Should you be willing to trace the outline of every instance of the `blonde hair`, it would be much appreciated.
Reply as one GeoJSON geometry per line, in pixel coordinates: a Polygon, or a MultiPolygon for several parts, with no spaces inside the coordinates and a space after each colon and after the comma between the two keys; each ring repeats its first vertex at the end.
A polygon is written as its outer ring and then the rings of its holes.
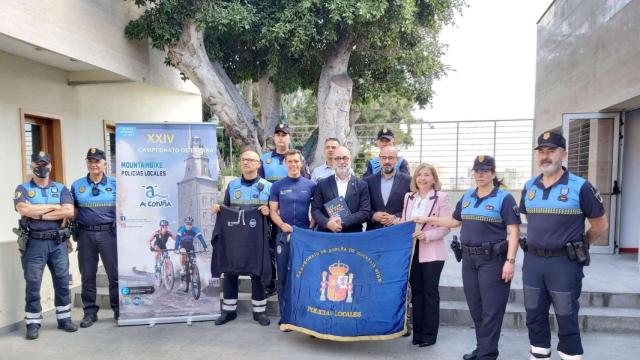
{"type": "Polygon", "coordinates": [[[436,169],[434,165],[427,163],[422,163],[418,165],[413,174],[411,182],[411,191],[415,192],[418,191],[417,182],[417,178],[420,172],[426,168],[430,171],[434,180],[433,189],[439,191],[440,191],[442,186],[436,169]]]}

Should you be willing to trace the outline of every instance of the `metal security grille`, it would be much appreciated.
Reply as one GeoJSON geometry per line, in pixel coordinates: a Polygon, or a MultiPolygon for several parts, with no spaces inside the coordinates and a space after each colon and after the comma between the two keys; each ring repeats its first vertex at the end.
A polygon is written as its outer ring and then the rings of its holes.
{"type": "MultiPolygon", "coordinates": [[[[400,144],[400,155],[408,161],[411,169],[424,161],[436,166],[441,181],[445,190],[466,190],[474,185],[471,169],[476,155],[490,155],[496,158],[498,178],[503,179],[508,189],[520,189],[531,176],[531,162],[533,151],[533,119],[520,120],[461,121],[449,122],[425,122],[411,125],[397,124],[355,124],[356,133],[364,152],[368,152],[372,156],[377,156],[378,152],[375,142],[378,131],[383,127],[388,127],[394,130],[397,144],[400,144]]],[[[316,126],[292,126],[292,141],[296,145],[303,145],[315,130],[316,126]]],[[[233,158],[237,159],[239,154],[232,154],[233,158]]]]}
{"type": "Polygon", "coordinates": [[[589,149],[591,121],[571,121],[569,127],[568,162],[568,170],[577,175],[584,178],[588,178],[589,156],[589,149]]]}

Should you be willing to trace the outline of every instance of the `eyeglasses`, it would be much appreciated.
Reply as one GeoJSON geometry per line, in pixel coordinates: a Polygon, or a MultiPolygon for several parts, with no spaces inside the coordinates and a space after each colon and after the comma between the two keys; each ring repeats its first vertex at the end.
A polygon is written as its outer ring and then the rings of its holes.
{"type": "Polygon", "coordinates": [[[349,156],[345,156],[339,157],[341,156],[337,156],[332,158],[334,159],[332,160],[339,162],[339,161],[343,161],[346,162],[350,160],[350,157],[349,156]]]}
{"type": "Polygon", "coordinates": [[[95,184],[94,186],[93,184],[92,190],[91,192],[93,196],[98,196],[100,193],[100,189],[99,189],[97,184],[95,184]]]}
{"type": "Polygon", "coordinates": [[[391,161],[397,158],[398,157],[392,156],[381,156],[380,159],[382,161],[391,161]]]}
{"type": "Polygon", "coordinates": [[[247,158],[242,158],[241,157],[240,162],[259,162],[259,160],[247,158]]]}

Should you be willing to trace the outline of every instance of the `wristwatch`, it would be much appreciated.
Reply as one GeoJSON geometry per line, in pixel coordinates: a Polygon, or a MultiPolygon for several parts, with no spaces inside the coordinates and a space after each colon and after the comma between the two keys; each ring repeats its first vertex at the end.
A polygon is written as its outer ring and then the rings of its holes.
{"type": "Polygon", "coordinates": [[[515,258],[506,258],[506,262],[508,262],[512,264],[515,264],[515,258]]]}

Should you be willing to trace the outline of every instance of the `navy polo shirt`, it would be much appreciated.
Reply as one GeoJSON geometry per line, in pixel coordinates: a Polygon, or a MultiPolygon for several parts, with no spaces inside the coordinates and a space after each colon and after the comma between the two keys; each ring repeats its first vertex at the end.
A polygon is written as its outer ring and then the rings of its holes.
{"type": "Polygon", "coordinates": [[[309,215],[309,207],[314,195],[316,184],[311,180],[301,176],[296,179],[287,177],[274,183],[271,188],[269,201],[278,202],[279,215],[285,223],[303,228],[308,228],[310,224],[309,215]]]}
{"type": "MultiPolygon", "coordinates": [[[[30,181],[17,186],[15,190],[14,202],[14,206],[21,202],[28,203],[35,205],[52,204],[73,204],[73,198],[69,190],[63,184],[51,181],[46,186],[41,188],[32,179],[30,181]]],[[[41,231],[56,230],[60,228],[62,220],[43,220],[26,218],[30,229],[36,231],[41,231]]]]}
{"type": "Polygon", "coordinates": [[[550,249],[559,249],[565,246],[567,242],[581,240],[585,230],[585,218],[597,218],[603,216],[605,212],[601,197],[595,188],[588,181],[565,170],[565,174],[556,182],[546,189],[542,181],[542,174],[529,180],[523,188],[520,206],[520,211],[526,215],[528,220],[527,233],[527,243],[537,248],[550,249]]]}
{"type": "Polygon", "coordinates": [[[114,223],[116,219],[116,180],[112,177],[103,175],[101,181],[96,184],[93,183],[88,175],[77,180],[72,184],[71,189],[74,199],[74,204],[77,209],[77,214],[76,219],[79,224],[86,225],[97,225],[114,223]],[[95,196],[94,187],[99,190],[95,196]]]}
{"type": "Polygon", "coordinates": [[[507,236],[507,225],[517,224],[521,223],[518,206],[512,195],[506,191],[495,187],[486,197],[479,198],[477,194],[477,189],[467,191],[457,204],[452,218],[462,222],[461,231],[461,244],[468,246],[480,246],[484,243],[492,243],[506,240],[507,236]]]}

